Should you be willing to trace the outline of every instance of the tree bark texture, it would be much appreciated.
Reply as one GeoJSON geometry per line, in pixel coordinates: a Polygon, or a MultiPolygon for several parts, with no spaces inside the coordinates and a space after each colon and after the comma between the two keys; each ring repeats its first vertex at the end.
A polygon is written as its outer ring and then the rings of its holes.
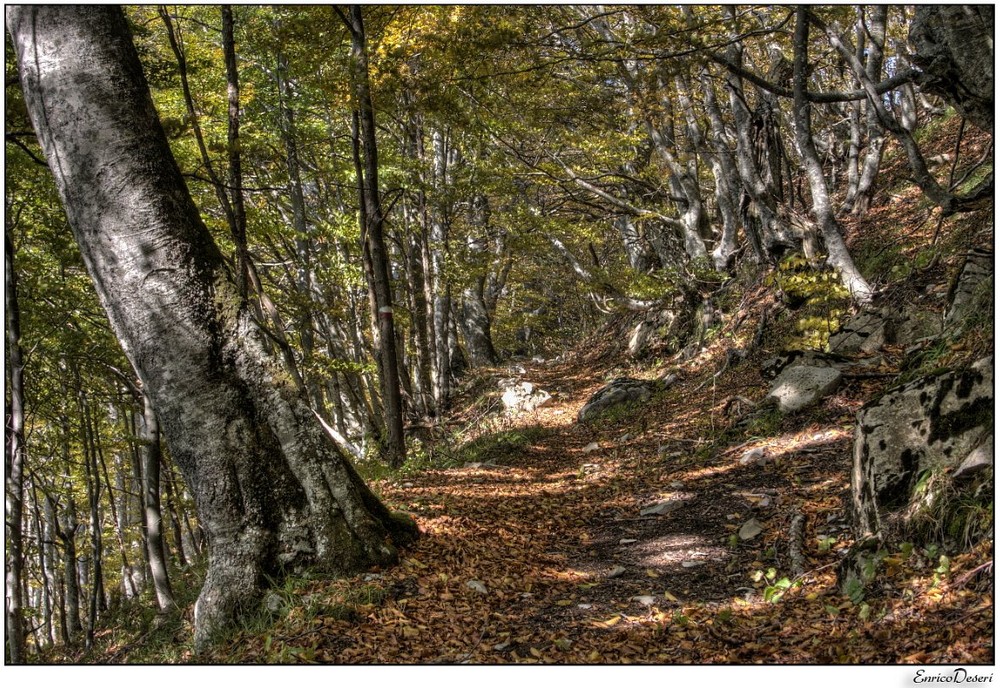
{"type": "Polygon", "coordinates": [[[25,662],[25,630],[23,614],[22,585],[24,578],[24,562],[23,543],[24,463],[26,450],[24,442],[24,391],[23,378],[24,366],[20,343],[20,314],[17,293],[17,281],[14,262],[14,247],[10,234],[5,234],[5,297],[7,360],[9,375],[9,398],[5,398],[5,530],[7,559],[6,564],[5,591],[6,633],[10,663],[19,664],[25,662]]]}
{"type": "Polygon", "coordinates": [[[265,351],[261,333],[189,195],[156,114],[122,11],[108,6],[8,6],[7,25],[15,45],[25,99],[81,252],[114,330],[159,415],[165,439],[194,496],[200,523],[209,539],[209,572],[195,608],[196,648],[205,648],[216,632],[257,599],[267,580],[304,566],[342,575],[398,560],[397,546],[412,539],[417,531],[411,520],[390,513],[364,484],[315,419],[303,394],[265,351]]]}
{"type": "Polygon", "coordinates": [[[379,168],[374,109],[371,95],[366,34],[360,5],[352,5],[345,20],[352,35],[352,51],[351,56],[354,105],[358,117],[360,140],[360,153],[363,162],[358,171],[361,194],[361,213],[363,228],[363,240],[370,253],[371,271],[370,281],[375,302],[382,388],[386,427],[385,456],[390,465],[398,467],[405,463],[406,453],[400,380],[393,312],[393,305],[388,256],[383,231],[384,219],[379,186],[379,168]]]}
{"type": "Polygon", "coordinates": [[[812,136],[811,117],[811,104],[805,99],[807,72],[809,23],[807,17],[807,8],[799,6],[796,11],[796,22],[794,38],[793,77],[795,135],[802,155],[802,163],[811,189],[813,214],[820,227],[828,253],[827,260],[830,266],[839,272],[841,281],[857,303],[866,304],[871,301],[873,293],[871,287],[855,266],[836,220],[825,178],[812,136]]]}
{"type": "Polygon", "coordinates": [[[160,493],[160,477],[161,455],[159,423],[149,397],[144,394],[142,415],[139,420],[142,444],[140,452],[142,465],[142,487],[146,549],[148,554],[150,572],[160,612],[166,612],[175,605],[172,588],[169,579],[166,552],[163,535],[160,493]]]}

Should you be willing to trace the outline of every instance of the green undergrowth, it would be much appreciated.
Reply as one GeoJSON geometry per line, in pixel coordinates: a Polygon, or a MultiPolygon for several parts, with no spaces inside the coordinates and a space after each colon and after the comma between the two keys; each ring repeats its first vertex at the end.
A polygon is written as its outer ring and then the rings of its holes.
{"type": "Polygon", "coordinates": [[[70,647],[59,645],[49,649],[33,661],[44,664],[177,664],[190,661],[193,629],[190,616],[205,576],[205,561],[181,571],[171,571],[171,581],[176,607],[164,613],[159,613],[155,600],[148,594],[139,599],[112,601],[109,609],[101,619],[91,648],[87,649],[82,636],[70,647]]]}
{"type": "Polygon", "coordinates": [[[446,448],[439,452],[453,465],[463,465],[467,463],[488,463],[503,464],[508,462],[511,456],[522,452],[529,446],[545,437],[548,431],[540,426],[530,425],[478,436],[452,450],[446,448]]]}
{"type": "Polygon", "coordinates": [[[785,313],[785,317],[791,318],[794,324],[794,331],[787,348],[823,350],[830,336],[840,328],[850,306],[850,296],[836,272],[828,268],[814,269],[806,257],[799,254],[792,254],[782,260],[770,278],[770,284],[779,290],[788,309],[785,313]]]}

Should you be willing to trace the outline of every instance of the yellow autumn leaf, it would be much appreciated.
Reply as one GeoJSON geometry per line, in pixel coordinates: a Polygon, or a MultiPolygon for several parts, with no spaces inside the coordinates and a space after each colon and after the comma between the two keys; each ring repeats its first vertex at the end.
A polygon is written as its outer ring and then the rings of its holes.
{"type": "Polygon", "coordinates": [[[679,603],[679,600],[673,595],[668,591],[664,591],[663,594],[664,598],[668,601],[676,603],[679,603]]]}
{"type": "Polygon", "coordinates": [[[659,578],[660,574],[654,570],[652,569],[647,569],[646,571],[646,575],[651,578],[659,578]]]}
{"type": "Polygon", "coordinates": [[[557,606],[568,606],[574,603],[573,602],[573,601],[569,599],[563,599],[555,602],[556,607],[557,606]]]}
{"type": "Polygon", "coordinates": [[[541,658],[542,656],[542,652],[536,648],[535,647],[531,647],[529,651],[533,656],[537,658],[541,658]]]}

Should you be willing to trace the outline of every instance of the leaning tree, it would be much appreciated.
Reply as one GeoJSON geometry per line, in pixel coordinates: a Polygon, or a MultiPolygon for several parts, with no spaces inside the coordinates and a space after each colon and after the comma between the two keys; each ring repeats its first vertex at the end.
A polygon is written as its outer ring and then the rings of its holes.
{"type": "Polygon", "coordinates": [[[294,383],[267,353],[262,327],[254,318],[189,194],[161,126],[123,12],[115,6],[8,6],[7,26],[15,46],[22,89],[38,138],[52,171],[72,230],[109,319],[161,420],[164,437],[195,498],[199,519],[209,538],[209,570],[195,609],[197,649],[205,648],[214,632],[256,601],[266,585],[288,571],[308,568],[341,575],[396,561],[399,548],[418,534],[412,520],[392,512],[370,491],[325,432],[294,383]]]}

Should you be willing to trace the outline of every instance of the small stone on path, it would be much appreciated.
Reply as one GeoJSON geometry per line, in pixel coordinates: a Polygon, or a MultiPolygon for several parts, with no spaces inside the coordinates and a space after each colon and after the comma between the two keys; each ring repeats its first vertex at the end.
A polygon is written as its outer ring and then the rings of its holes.
{"type": "Polygon", "coordinates": [[[653,515],[662,515],[670,513],[680,508],[685,503],[681,500],[666,500],[645,508],[640,511],[640,516],[653,515]]]}
{"type": "Polygon", "coordinates": [[[756,518],[752,518],[741,526],[739,533],[739,537],[743,540],[750,540],[763,532],[763,526],[756,518]]]}

